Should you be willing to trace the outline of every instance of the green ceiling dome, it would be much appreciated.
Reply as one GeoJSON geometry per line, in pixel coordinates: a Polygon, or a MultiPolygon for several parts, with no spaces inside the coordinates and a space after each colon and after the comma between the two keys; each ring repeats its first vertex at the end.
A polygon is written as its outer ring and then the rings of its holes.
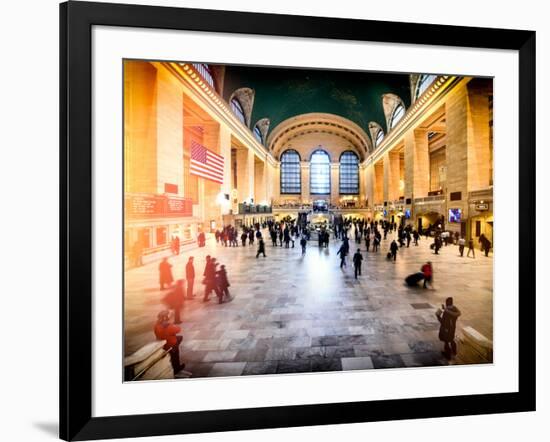
{"type": "Polygon", "coordinates": [[[389,93],[399,96],[407,108],[410,104],[410,80],[408,74],[379,73],[348,71],[340,71],[242,66],[226,66],[224,82],[224,97],[227,101],[234,91],[245,87],[254,90],[254,104],[250,120],[254,122],[265,117],[269,118],[271,128],[276,127],[280,122],[297,115],[314,112],[329,113],[339,115],[352,121],[368,133],[370,121],[374,121],[385,127],[386,120],[382,103],[382,95],[389,93]]]}

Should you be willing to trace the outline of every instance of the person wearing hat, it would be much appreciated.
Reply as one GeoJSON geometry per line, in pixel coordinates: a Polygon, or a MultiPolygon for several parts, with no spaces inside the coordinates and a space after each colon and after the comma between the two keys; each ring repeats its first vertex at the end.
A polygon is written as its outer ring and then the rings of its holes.
{"type": "Polygon", "coordinates": [[[171,362],[175,374],[183,369],[185,365],[180,363],[179,346],[183,338],[177,333],[180,333],[181,329],[180,327],[170,323],[170,313],[167,309],[162,311],[157,314],[157,321],[154,328],[156,339],[166,341],[166,342],[163,348],[170,352],[171,362]]]}

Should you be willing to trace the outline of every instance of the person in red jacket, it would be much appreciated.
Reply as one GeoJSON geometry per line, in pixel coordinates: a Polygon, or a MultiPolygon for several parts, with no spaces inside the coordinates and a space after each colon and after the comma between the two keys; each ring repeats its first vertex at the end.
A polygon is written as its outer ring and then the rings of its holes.
{"type": "Polygon", "coordinates": [[[422,266],[421,271],[424,276],[424,280],[423,287],[427,289],[427,283],[429,283],[433,288],[432,284],[433,274],[433,268],[431,262],[427,262],[422,266]]]}
{"type": "Polygon", "coordinates": [[[166,342],[163,348],[170,351],[171,362],[175,373],[177,373],[183,369],[185,365],[180,363],[179,346],[182,340],[182,336],[178,335],[182,328],[170,323],[170,312],[167,310],[163,310],[158,315],[154,330],[155,335],[157,340],[165,340],[166,342]]]}

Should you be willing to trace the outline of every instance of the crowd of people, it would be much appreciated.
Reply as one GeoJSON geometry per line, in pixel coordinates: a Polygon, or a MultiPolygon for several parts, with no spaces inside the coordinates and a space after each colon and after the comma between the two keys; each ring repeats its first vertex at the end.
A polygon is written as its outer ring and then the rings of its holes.
{"type": "MultiPolygon", "coordinates": [[[[383,239],[387,240],[388,234],[396,233],[389,245],[387,256],[388,260],[396,262],[399,250],[412,246],[418,246],[421,235],[426,232],[418,231],[409,225],[399,225],[385,220],[377,221],[358,219],[341,219],[330,226],[326,224],[314,226],[288,218],[278,221],[268,221],[264,223],[245,226],[240,229],[230,225],[216,231],[214,236],[217,244],[226,247],[252,247],[257,243],[256,258],[260,256],[267,257],[263,231],[269,235],[273,247],[293,249],[297,240],[300,244],[302,255],[305,255],[308,243],[311,239],[312,233],[317,233],[319,249],[329,247],[330,235],[334,232],[334,238],[341,242],[337,252],[342,270],[347,266],[347,258],[350,254],[350,241],[354,241],[357,247],[351,258],[355,279],[361,278],[364,258],[361,248],[363,240],[365,253],[378,253],[383,239]]],[[[167,257],[163,257],[158,267],[160,291],[169,290],[162,300],[167,309],[159,313],[154,330],[155,336],[166,341],[165,348],[170,351],[175,372],[182,369],[183,365],[179,363],[179,353],[181,313],[186,301],[195,298],[195,268],[194,257],[190,256],[185,266],[185,278],[175,279],[173,275],[173,266],[167,257]],[[169,319],[173,311],[173,324],[169,319]]],[[[219,304],[233,300],[228,290],[230,286],[226,266],[218,262],[216,258],[209,255],[205,258],[202,283],[204,290],[202,302],[209,302],[213,292],[219,304]]],[[[453,299],[449,297],[436,314],[441,326],[439,336],[444,343],[443,355],[451,359],[456,353],[456,344],[454,340],[456,321],[461,312],[453,305],[453,299]]],[[[437,255],[440,249],[450,244],[458,245],[458,255],[463,258],[465,248],[468,247],[467,257],[475,257],[474,239],[466,241],[464,237],[457,233],[453,235],[434,229],[426,238],[433,236],[432,251],[437,255]]],[[[407,284],[414,285],[423,280],[423,288],[433,288],[433,264],[429,261],[422,265],[420,271],[406,278],[407,284]]],[[[492,243],[482,234],[478,239],[482,250],[487,257],[492,243]]],[[[172,253],[178,256],[180,249],[179,240],[175,236],[171,242],[172,253]]],[[[199,240],[199,246],[203,246],[205,241],[204,237],[199,240]]]]}

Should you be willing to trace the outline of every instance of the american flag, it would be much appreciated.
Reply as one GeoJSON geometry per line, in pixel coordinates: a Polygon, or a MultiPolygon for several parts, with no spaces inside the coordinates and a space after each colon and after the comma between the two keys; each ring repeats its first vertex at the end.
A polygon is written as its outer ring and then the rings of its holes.
{"type": "Polygon", "coordinates": [[[191,141],[191,150],[190,173],[198,176],[218,183],[223,185],[223,180],[224,158],[206,148],[194,140],[191,141]]]}

